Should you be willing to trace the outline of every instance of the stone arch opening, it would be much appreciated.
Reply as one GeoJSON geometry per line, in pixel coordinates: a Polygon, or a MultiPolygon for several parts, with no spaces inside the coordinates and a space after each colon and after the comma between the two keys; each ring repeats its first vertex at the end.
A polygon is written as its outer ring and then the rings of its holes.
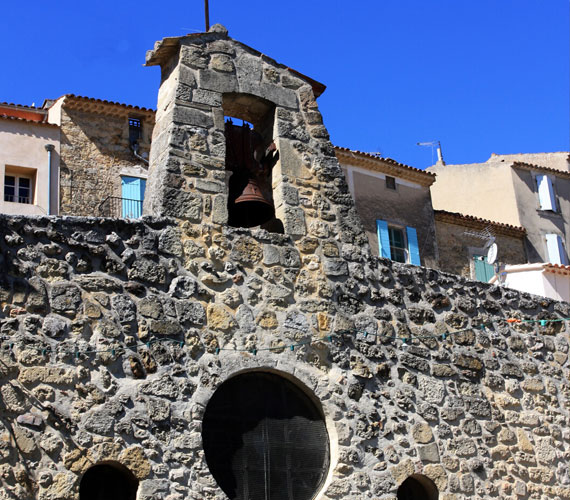
{"type": "Polygon", "coordinates": [[[117,462],[110,461],[99,463],[93,466],[86,471],[81,480],[79,488],[79,500],[136,500],[136,495],[138,487],[138,480],[128,468],[117,462]]]}
{"type": "Polygon", "coordinates": [[[418,474],[413,474],[404,481],[397,490],[397,500],[438,500],[438,490],[434,482],[424,475],[418,474]]]}
{"type": "Polygon", "coordinates": [[[263,371],[241,373],[229,379],[220,386],[209,401],[204,414],[202,436],[206,461],[211,472],[220,487],[231,500],[312,500],[326,481],[330,462],[330,445],[323,412],[302,389],[283,376],[263,371]]]}
{"type": "Polygon", "coordinates": [[[278,158],[275,142],[273,140],[275,113],[275,105],[269,101],[249,94],[229,93],[223,94],[222,103],[225,120],[226,159],[225,160],[226,170],[229,174],[228,185],[228,225],[236,227],[251,227],[260,226],[273,232],[283,232],[282,225],[276,220],[272,184],[272,170],[278,158]]]}

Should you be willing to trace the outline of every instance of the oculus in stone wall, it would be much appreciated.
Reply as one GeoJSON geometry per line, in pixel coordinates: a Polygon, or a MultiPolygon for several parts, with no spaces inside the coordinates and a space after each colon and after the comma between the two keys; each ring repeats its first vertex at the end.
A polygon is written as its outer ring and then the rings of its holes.
{"type": "Polygon", "coordinates": [[[397,493],[397,500],[438,500],[438,491],[436,486],[432,480],[425,476],[420,474],[414,474],[408,478],[399,486],[397,493]]]}
{"type": "Polygon", "coordinates": [[[135,500],[138,486],[138,481],[128,468],[116,462],[101,462],[88,469],[83,476],[80,483],[80,491],[79,500],[135,500]]]}
{"type": "Polygon", "coordinates": [[[275,373],[249,372],[231,378],[222,384],[212,397],[206,408],[203,423],[203,442],[206,460],[210,470],[220,487],[231,500],[308,500],[313,499],[325,481],[329,467],[329,441],[325,422],[321,412],[306,394],[293,383],[275,373]]]}

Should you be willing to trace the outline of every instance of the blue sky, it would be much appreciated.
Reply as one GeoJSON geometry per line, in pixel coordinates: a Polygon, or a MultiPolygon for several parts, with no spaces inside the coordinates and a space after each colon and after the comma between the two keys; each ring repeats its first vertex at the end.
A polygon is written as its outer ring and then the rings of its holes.
{"type": "MultiPolygon", "coordinates": [[[[484,162],[492,153],[570,151],[570,5],[568,0],[366,0],[349,2],[338,0],[210,0],[210,22],[225,24],[231,36],[328,86],[318,103],[334,144],[363,151],[376,152],[421,169],[432,164],[432,150],[415,145],[421,141],[441,140],[446,163],[484,162]]],[[[4,68],[0,80],[0,101],[41,105],[43,99],[71,93],[155,108],[160,69],[142,67],[145,53],[158,39],[204,30],[203,0],[81,2],[64,0],[53,2],[35,1],[6,3],[1,7],[0,28],[4,68]]]]}

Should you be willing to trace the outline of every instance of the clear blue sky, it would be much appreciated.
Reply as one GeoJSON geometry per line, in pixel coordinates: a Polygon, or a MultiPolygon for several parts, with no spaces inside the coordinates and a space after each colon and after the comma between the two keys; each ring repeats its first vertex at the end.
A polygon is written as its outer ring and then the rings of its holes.
{"type": "MultiPolygon", "coordinates": [[[[318,103],[334,144],[364,151],[380,151],[383,155],[422,169],[431,164],[431,150],[416,146],[419,141],[440,140],[447,163],[466,163],[484,161],[493,153],[537,152],[570,150],[570,13],[569,0],[364,0],[360,1],[322,0],[210,0],[210,24],[223,23],[231,36],[327,85],[318,103]]],[[[204,30],[203,0],[168,1],[124,0],[88,2],[58,0],[54,2],[34,1],[4,2],[0,10],[3,68],[0,84],[0,101],[41,105],[44,99],[71,93],[155,108],[160,69],[142,67],[145,53],[160,38],[204,30]]]]}

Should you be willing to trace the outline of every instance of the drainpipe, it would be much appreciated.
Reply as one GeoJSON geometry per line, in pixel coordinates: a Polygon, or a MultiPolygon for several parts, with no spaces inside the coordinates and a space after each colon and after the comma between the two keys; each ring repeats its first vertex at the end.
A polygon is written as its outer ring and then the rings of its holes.
{"type": "Polygon", "coordinates": [[[48,153],[48,205],[47,214],[50,215],[51,213],[51,187],[52,165],[52,154],[55,148],[53,144],[45,144],[45,148],[48,153]]]}

